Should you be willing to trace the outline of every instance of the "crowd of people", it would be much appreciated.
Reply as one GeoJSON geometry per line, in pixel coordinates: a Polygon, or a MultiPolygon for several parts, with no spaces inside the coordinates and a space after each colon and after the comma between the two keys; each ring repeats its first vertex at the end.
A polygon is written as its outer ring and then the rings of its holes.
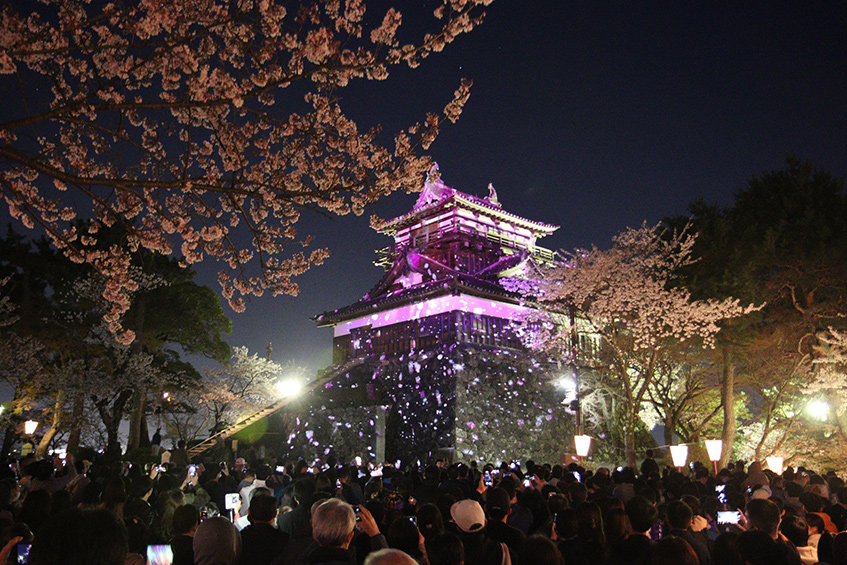
{"type": "Polygon", "coordinates": [[[509,461],[499,465],[437,461],[419,468],[338,463],[331,459],[314,469],[309,464],[238,458],[232,462],[192,463],[179,454],[164,465],[76,461],[72,458],[36,460],[31,456],[0,470],[0,563],[115,565],[157,564],[189,565],[418,565],[622,565],[784,565],[815,564],[847,565],[847,488],[835,473],[819,474],[801,467],[776,474],[756,463],[734,463],[716,474],[697,462],[681,471],[660,467],[649,450],[641,468],[587,469],[574,462],[568,466],[509,461]]]}

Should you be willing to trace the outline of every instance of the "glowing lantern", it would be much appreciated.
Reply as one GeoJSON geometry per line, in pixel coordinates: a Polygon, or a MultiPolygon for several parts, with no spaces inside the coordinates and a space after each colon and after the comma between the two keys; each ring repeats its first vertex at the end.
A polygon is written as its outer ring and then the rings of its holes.
{"type": "Polygon", "coordinates": [[[688,445],[674,445],[669,447],[670,449],[672,458],[674,466],[675,466],[681,469],[686,463],[688,455],[688,445]]]}
{"type": "Polygon", "coordinates": [[[705,442],[706,448],[710,461],[712,461],[714,465],[715,474],[717,475],[717,463],[720,459],[722,454],[722,440],[706,440],[705,442]]]}
{"type": "Polygon", "coordinates": [[[25,433],[28,435],[32,435],[36,430],[39,425],[37,421],[31,420],[27,420],[24,424],[25,433]]]}
{"type": "Polygon", "coordinates": [[[770,470],[777,474],[782,474],[784,461],[784,458],[780,456],[768,456],[766,460],[767,465],[770,470]]]}
{"type": "Polygon", "coordinates": [[[586,435],[576,435],[574,437],[576,452],[579,457],[583,457],[587,456],[590,448],[591,441],[591,437],[586,435]]]}

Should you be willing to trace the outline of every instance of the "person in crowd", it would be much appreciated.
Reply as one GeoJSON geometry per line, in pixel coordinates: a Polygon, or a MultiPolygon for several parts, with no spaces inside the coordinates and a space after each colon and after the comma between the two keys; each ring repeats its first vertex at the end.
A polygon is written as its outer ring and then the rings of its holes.
{"type": "Polygon", "coordinates": [[[464,548],[462,543],[458,536],[450,532],[443,532],[426,541],[426,551],[429,565],[464,565],[464,548]]]}
{"type": "Polygon", "coordinates": [[[241,551],[241,535],[230,521],[222,517],[218,517],[208,518],[197,527],[193,540],[194,561],[195,565],[236,565],[241,551]]]}
{"type": "Polygon", "coordinates": [[[414,521],[414,518],[407,516],[399,516],[393,522],[388,530],[387,541],[390,548],[399,550],[412,557],[414,561],[422,565],[426,562],[425,556],[424,539],[414,521]]]}
{"type": "Polygon", "coordinates": [[[278,529],[289,537],[289,539],[297,539],[311,536],[309,511],[314,499],[315,489],[315,481],[310,478],[304,478],[295,482],[293,486],[293,495],[292,500],[295,505],[294,509],[279,516],[277,520],[278,529]]]}
{"type": "Polygon", "coordinates": [[[699,565],[711,565],[710,555],[707,547],[693,536],[690,530],[693,517],[693,511],[686,503],[680,500],[673,500],[667,504],[666,513],[666,519],[669,531],[668,534],[685,540],[694,552],[695,552],[699,565]]]}
{"type": "Polygon", "coordinates": [[[519,559],[519,563],[535,565],[565,565],[565,560],[553,542],[547,537],[540,535],[532,535],[525,540],[517,554],[519,559]]]}
{"type": "Polygon", "coordinates": [[[505,543],[514,553],[518,552],[526,537],[520,530],[508,525],[507,519],[511,511],[509,494],[503,488],[491,488],[486,491],[485,507],[488,520],[486,527],[486,534],[495,541],[505,543]]]}
{"type": "Polygon", "coordinates": [[[508,553],[509,561],[514,561],[516,557],[505,543],[500,543],[493,540],[486,535],[486,519],[485,514],[481,506],[476,500],[464,499],[452,505],[450,513],[455,531],[462,542],[465,552],[465,562],[472,565],[476,564],[485,565],[496,563],[502,563],[508,553]]]}
{"type": "Polygon", "coordinates": [[[193,565],[194,561],[193,543],[193,539],[200,522],[200,513],[197,508],[190,504],[186,504],[178,507],[174,512],[172,522],[172,536],[169,542],[171,546],[173,554],[173,565],[193,565]]]}
{"type": "Polygon", "coordinates": [[[698,565],[698,557],[686,540],[675,535],[667,535],[654,544],[651,553],[650,565],[698,565]]]}
{"type": "Polygon", "coordinates": [[[369,538],[370,552],[387,548],[387,542],[367,508],[359,507],[356,512],[351,505],[337,498],[329,498],[316,505],[312,512],[312,534],[315,541],[298,560],[299,565],[333,565],[354,564],[358,562],[355,550],[351,549],[351,543],[356,533],[357,526],[356,515],[359,516],[358,528],[369,538]]]}
{"type": "Polygon", "coordinates": [[[33,540],[28,563],[32,565],[124,565],[128,550],[127,531],[122,521],[113,513],[103,509],[93,510],[70,509],[51,518],[33,540]]]}
{"type": "Polygon", "coordinates": [[[654,453],[652,449],[647,449],[645,452],[645,458],[640,467],[640,473],[642,477],[646,479],[651,477],[654,473],[657,477],[660,473],[658,464],[654,458],[654,453]]]}
{"type": "Polygon", "coordinates": [[[418,563],[410,556],[400,550],[390,548],[388,549],[382,549],[372,553],[365,559],[364,565],[417,565],[418,563]]]}
{"type": "Polygon", "coordinates": [[[178,440],[176,448],[172,449],[170,463],[179,469],[184,469],[189,466],[190,461],[186,447],[186,443],[183,439],[178,440]]]}
{"type": "Polygon", "coordinates": [[[427,541],[444,532],[444,522],[441,512],[435,504],[428,503],[417,507],[417,524],[420,531],[423,536],[427,541]]]}
{"type": "Polygon", "coordinates": [[[248,515],[249,525],[241,530],[242,548],[240,563],[244,565],[268,565],[278,556],[283,553],[288,542],[288,536],[274,527],[274,522],[277,516],[277,499],[268,489],[260,489],[253,492],[250,508],[248,515]]]}
{"type": "Polygon", "coordinates": [[[658,514],[656,509],[648,499],[637,494],[625,504],[625,510],[629,524],[627,537],[611,549],[610,556],[610,563],[622,565],[646,565],[650,564],[653,542],[649,535],[658,514]]]}
{"type": "Polygon", "coordinates": [[[781,519],[781,513],[779,508],[773,501],[766,499],[751,499],[746,506],[748,524],[751,530],[757,530],[766,533],[776,544],[777,548],[784,556],[789,565],[801,565],[801,559],[796,547],[789,541],[779,534],[779,527],[781,519]]]}

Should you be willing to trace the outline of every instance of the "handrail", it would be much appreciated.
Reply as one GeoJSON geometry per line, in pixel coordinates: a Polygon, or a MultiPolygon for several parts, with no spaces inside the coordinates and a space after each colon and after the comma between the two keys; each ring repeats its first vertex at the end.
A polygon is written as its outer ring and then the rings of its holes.
{"type": "Polygon", "coordinates": [[[192,446],[187,450],[190,457],[195,457],[203,453],[215,445],[247,427],[283,408],[288,404],[305,394],[325,384],[337,376],[340,372],[349,370],[363,361],[360,357],[349,361],[333,370],[327,369],[321,376],[307,384],[301,392],[297,395],[286,397],[240,420],[221,431],[192,446]]]}

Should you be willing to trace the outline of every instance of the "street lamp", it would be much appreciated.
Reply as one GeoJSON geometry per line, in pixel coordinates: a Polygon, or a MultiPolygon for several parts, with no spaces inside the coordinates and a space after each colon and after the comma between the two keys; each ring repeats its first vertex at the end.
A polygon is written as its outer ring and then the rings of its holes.
{"type": "Polygon", "coordinates": [[[784,458],[780,456],[770,456],[766,458],[766,462],[769,469],[778,475],[781,475],[783,471],[784,458]]]}
{"type": "Polygon", "coordinates": [[[717,476],[717,463],[720,459],[722,455],[722,440],[716,440],[706,440],[705,442],[706,448],[709,458],[714,464],[715,475],[717,476]]]}
{"type": "Polygon", "coordinates": [[[39,424],[37,421],[31,420],[27,420],[24,424],[24,428],[26,435],[30,435],[34,434],[39,424]]]}
{"type": "Polygon", "coordinates": [[[821,399],[812,401],[808,404],[807,409],[810,415],[814,418],[821,420],[826,420],[829,410],[828,403],[824,400],[821,399]]]}
{"type": "Polygon", "coordinates": [[[681,472],[681,468],[685,466],[687,460],[688,454],[688,445],[683,444],[681,445],[674,445],[670,446],[671,454],[674,466],[676,466],[681,472]]]}
{"type": "Polygon", "coordinates": [[[293,396],[299,393],[299,392],[302,387],[301,383],[295,379],[289,379],[277,382],[275,386],[276,386],[277,390],[282,398],[293,396]]]}

